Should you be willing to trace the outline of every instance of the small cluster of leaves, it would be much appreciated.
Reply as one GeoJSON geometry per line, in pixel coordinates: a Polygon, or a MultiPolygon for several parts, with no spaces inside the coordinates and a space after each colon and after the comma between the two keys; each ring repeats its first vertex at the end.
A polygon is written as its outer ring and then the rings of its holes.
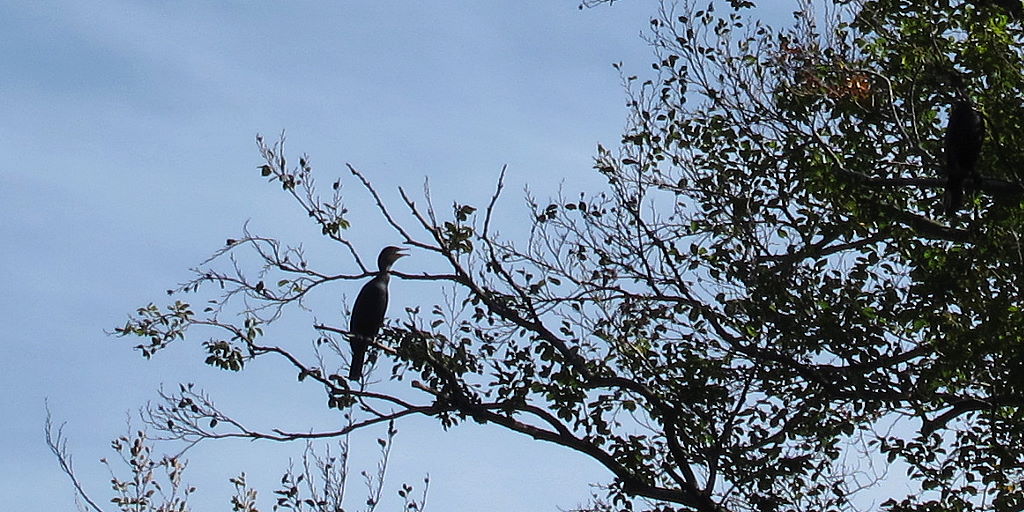
{"type": "Polygon", "coordinates": [[[151,303],[146,306],[137,309],[135,317],[126,322],[124,326],[115,328],[114,331],[117,336],[136,336],[149,339],[149,343],[135,346],[141,352],[144,357],[149,358],[156,352],[176,340],[184,339],[185,334],[195,314],[188,303],[177,301],[162,311],[155,305],[151,303]]]}
{"type": "Polygon", "coordinates": [[[447,221],[443,222],[441,231],[438,235],[448,249],[455,254],[463,253],[465,254],[472,253],[473,249],[473,241],[475,234],[473,226],[465,224],[476,210],[474,207],[467,205],[460,205],[456,203],[453,207],[455,218],[455,222],[447,221]]]}
{"type": "Polygon", "coordinates": [[[275,144],[267,144],[262,136],[257,135],[257,145],[265,162],[258,167],[262,176],[281,183],[282,189],[288,192],[303,205],[309,216],[319,224],[323,234],[339,240],[342,232],[350,227],[350,223],[346,216],[348,212],[342,201],[341,191],[342,185],[340,178],[332,182],[333,197],[329,200],[322,200],[317,192],[313,176],[313,170],[307,155],[300,156],[297,167],[289,167],[285,154],[284,139],[283,135],[275,144]]]}
{"type": "MultiPolygon", "coordinates": [[[[122,436],[113,441],[111,445],[123,463],[128,467],[130,474],[127,478],[118,477],[111,468],[111,484],[115,494],[111,500],[122,512],[185,512],[189,510],[188,499],[195,492],[195,488],[182,483],[182,478],[187,462],[177,457],[165,456],[159,459],[152,459],[152,447],[148,444],[145,432],[137,431],[133,436],[122,436]]],[[[100,461],[110,466],[109,462],[104,459],[100,461]]]]}

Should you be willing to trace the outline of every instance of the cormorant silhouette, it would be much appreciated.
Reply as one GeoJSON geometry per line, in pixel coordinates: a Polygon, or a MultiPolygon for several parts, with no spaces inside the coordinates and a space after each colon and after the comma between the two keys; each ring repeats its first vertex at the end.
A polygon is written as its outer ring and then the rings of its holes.
{"type": "Polygon", "coordinates": [[[946,173],[947,181],[944,202],[946,214],[952,216],[960,209],[963,197],[964,185],[967,179],[976,180],[977,174],[975,169],[980,153],[984,136],[984,123],[982,117],[969,102],[961,100],[954,103],[950,111],[945,139],[946,173]]]}
{"type": "Polygon", "coordinates": [[[358,381],[362,376],[362,369],[368,347],[378,333],[383,324],[388,302],[388,285],[390,276],[389,272],[395,261],[408,254],[401,253],[402,249],[394,246],[388,246],[381,251],[377,259],[378,271],[376,275],[362,287],[353,306],[350,322],[350,343],[352,350],[352,356],[349,375],[350,380],[358,381]]]}

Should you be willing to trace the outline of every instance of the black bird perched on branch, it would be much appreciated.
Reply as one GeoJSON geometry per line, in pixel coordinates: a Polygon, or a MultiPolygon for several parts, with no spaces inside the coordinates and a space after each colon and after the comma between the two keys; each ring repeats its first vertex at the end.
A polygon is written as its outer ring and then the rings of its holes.
{"type": "Polygon", "coordinates": [[[352,356],[349,375],[350,380],[359,380],[362,375],[362,369],[368,347],[378,333],[383,324],[388,302],[388,285],[390,276],[389,272],[393,264],[400,258],[406,256],[399,247],[388,246],[381,251],[377,259],[378,269],[376,276],[364,285],[358,295],[353,307],[350,322],[350,342],[352,350],[352,356]]]}
{"type": "Polygon", "coordinates": [[[1020,19],[1024,13],[1024,7],[1021,0],[970,0],[970,3],[977,7],[997,6],[1001,8],[1014,19],[1020,19]]]}
{"type": "Polygon", "coordinates": [[[984,136],[984,123],[981,116],[969,102],[961,100],[953,104],[949,117],[945,138],[946,170],[947,181],[944,202],[946,214],[952,216],[961,208],[965,179],[977,180],[976,166],[980,153],[984,136]]]}

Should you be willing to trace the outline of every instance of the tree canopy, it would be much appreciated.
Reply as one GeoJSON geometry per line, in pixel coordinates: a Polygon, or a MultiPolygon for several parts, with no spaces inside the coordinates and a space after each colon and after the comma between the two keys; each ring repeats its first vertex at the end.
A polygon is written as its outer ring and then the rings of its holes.
{"type": "Polygon", "coordinates": [[[144,339],[137,347],[147,359],[173,343],[203,340],[207,364],[238,372],[256,358],[284,358],[303,381],[323,389],[326,404],[348,417],[347,427],[331,432],[254,431],[217,409],[208,396],[185,385],[148,410],[147,421],[160,435],[189,441],[222,437],[298,440],[331,436],[413,415],[431,416],[446,426],[469,420],[575,450],[609,469],[607,492],[592,502],[593,510],[810,511],[877,509],[894,511],[1019,510],[1024,504],[1024,344],[1021,153],[1024,142],[1024,29],[1016,11],[1000,2],[911,0],[800,2],[791,27],[759,23],[752,1],[707,4],[684,1],[663,4],[646,34],[657,57],[650,77],[624,76],[630,121],[619,145],[598,148],[593,168],[608,181],[602,191],[570,191],[551,200],[531,200],[531,230],[523,239],[503,239],[495,209],[503,188],[504,170],[490,198],[465,198],[447,211],[401,189],[402,204],[387,204],[365,173],[349,165],[345,181],[286,154],[283,143],[259,139],[260,173],[290,195],[326,237],[348,251],[350,272],[336,275],[314,267],[301,247],[247,230],[218,250],[176,291],[173,304],[142,306],[116,333],[144,339]],[[396,268],[394,280],[428,280],[452,286],[449,300],[395,312],[370,352],[379,364],[358,386],[347,381],[346,319],[321,314],[314,358],[305,358],[263,334],[263,327],[294,311],[311,291],[371,275],[362,257],[380,248],[355,248],[345,198],[360,188],[375,200],[382,219],[413,253],[431,255],[446,268],[428,273],[396,268]],[[948,216],[943,209],[943,136],[950,105],[967,99],[983,114],[987,133],[963,209],[948,216]],[[259,262],[247,269],[234,258],[244,252],[259,262]],[[381,392],[380,379],[405,383],[381,392]],[[400,224],[399,210],[412,214],[412,225],[400,224]],[[334,184],[319,188],[315,175],[334,184]]]}

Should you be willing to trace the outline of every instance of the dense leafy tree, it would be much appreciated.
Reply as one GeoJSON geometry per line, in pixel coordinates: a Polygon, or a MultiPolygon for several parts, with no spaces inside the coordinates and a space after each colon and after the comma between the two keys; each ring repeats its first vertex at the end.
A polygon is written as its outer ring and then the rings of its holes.
{"type": "Polygon", "coordinates": [[[727,5],[664,4],[648,34],[658,57],[651,80],[626,76],[631,121],[618,149],[599,148],[594,168],[608,180],[605,190],[532,203],[532,230],[522,241],[500,238],[494,197],[444,213],[403,191],[400,208],[412,213],[415,225],[402,225],[363,173],[348,169],[378,205],[381,215],[413,252],[445,262],[443,271],[395,271],[395,279],[445,282],[455,290],[450,302],[395,313],[370,353],[381,363],[358,387],[347,382],[344,319],[316,325],[319,357],[308,361],[263,335],[263,327],[293,310],[311,290],[371,275],[359,256],[379,249],[352,247],[340,181],[324,196],[305,157],[290,166],[282,144],[260,143],[262,174],[283,187],[330,239],[349,251],[353,271],[339,276],[313,267],[301,250],[250,232],[228,242],[176,294],[213,300],[202,312],[188,302],[143,307],[117,332],[146,339],[137,348],[148,358],[168,345],[211,333],[206,363],[237,371],[257,357],[283,357],[305,381],[322,388],[329,406],[352,414],[349,426],[336,432],[308,434],[250,430],[186,387],[149,411],[150,426],[176,438],[246,437],[286,440],[331,435],[412,415],[430,415],[446,426],[471,420],[567,447],[606,466],[612,481],[592,508],[713,511],[854,510],[1019,510],[1024,504],[1024,339],[1021,177],[1024,109],[1021,23],[997,3],[921,0],[840,1],[824,7],[801,4],[792,27],[765,27],[751,16],[751,2],[733,0],[727,5]],[[969,99],[985,117],[987,135],[960,213],[943,214],[943,138],[949,107],[959,98],[969,99]],[[262,265],[250,276],[227,258],[244,251],[256,254],[262,265]],[[373,378],[409,384],[383,389],[373,378]]]}

